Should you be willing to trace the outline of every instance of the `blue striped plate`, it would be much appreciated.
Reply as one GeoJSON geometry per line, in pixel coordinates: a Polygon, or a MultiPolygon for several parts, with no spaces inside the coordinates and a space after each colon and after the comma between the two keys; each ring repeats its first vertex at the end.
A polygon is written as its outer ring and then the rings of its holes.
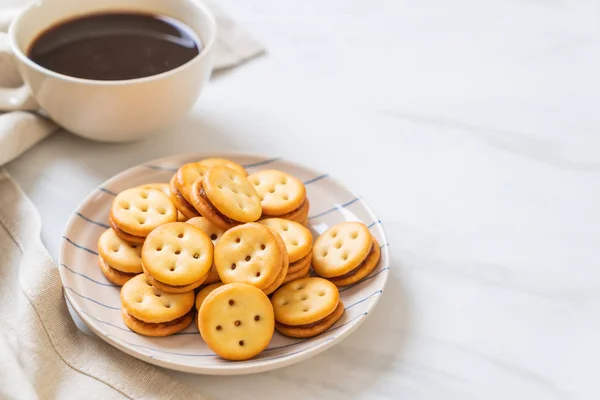
{"type": "Polygon", "coordinates": [[[220,375],[253,373],[275,369],[309,358],[329,348],[342,340],[362,324],[381,296],[389,273],[389,259],[388,242],[380,221],[362,199],[327,175],[281,159],[239,154],[195,155],[167,157],[131,168],[108,180],[89,195],[72,215],[65,229],[59,252],[60,272],[66,296],[76,312],[92,331],[110,344],[131,355],[147,362],[168,368],[192,373],[220,375]],[[243,165],[250,173],[269,168],[282,170],[304,181],[310,202],[309,225],[316,237],[332,225],[344,221],[361,221],[367,225],[382,247],[381,260],[377,268],[363,280],[339,291],[346,308],[343,317],[325,333],[311,339],[291,339],[275,333],[267,349],[254,359],[242,362],[230,362],[217,357],[203,342],[194,324],[178,334],[164,338],[144,337],[129,330],[121,320],[120,309],[119,288],[107,281],[97,266],[97,241],[100,234],[106,229],[111,202],[116,194],[125,189],[147,183],[167,182],[180,165],[208,157],[227,157],[243,165]]]}

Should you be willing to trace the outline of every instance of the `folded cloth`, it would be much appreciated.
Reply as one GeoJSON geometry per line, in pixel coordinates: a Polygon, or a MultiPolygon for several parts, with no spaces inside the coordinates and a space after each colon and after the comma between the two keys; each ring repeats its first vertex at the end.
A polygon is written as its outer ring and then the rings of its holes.
{"type": "Polygon", "coordinates": [[[58,268],[41,242],[40,236],[41,224],[37,210],[23,192],[7,174],[0,168],[0,272],[0,399],[116,399],[137,398],[202,399],[201,395],[152,366],[136,359],[97,339],[86,335],[78,329],[69,314],[63,294],[58,268]]]}
{"type": "MultiPolygon", "coordinates": [[[[43,116],[37,113],[15,111],[0,114],[0,166],[17,157],[43,139],[60,128],[43,116]]],[[[213,3],[207,2],[217,21],[218,30],[213,57],[215,70],[231,68],[263,53],[264,49],[252,36],[233,21],[213,3]]],[[[20,86],[22,82],[12,58],[6,54],[0,53],[0,89],[8,87],[14,88],[20,86]]],[[[18,9],[12,8],[0,10],[0,32],[6,32],[7,28],[18,9]]]]}

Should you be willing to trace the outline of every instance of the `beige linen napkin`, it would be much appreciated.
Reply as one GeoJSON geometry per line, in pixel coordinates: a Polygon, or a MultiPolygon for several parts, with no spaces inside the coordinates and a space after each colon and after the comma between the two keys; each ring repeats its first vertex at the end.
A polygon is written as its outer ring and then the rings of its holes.
{"type": "Polygon", "coordinates": [[[17,185],[4,171],[0,171],[0,399],[126,399],[203,399],[201,395],[173,379],[156,368],[123,353],[100,340],[86,335],[78,329],[69,314],[63,294],[58,269],[40,240],[41,223],[37,210],[17,185]]]}
{"type": "MultiPolygon", "coordinates": [[[[17,111],[0,114],[0,166],[12,160],[43,139],[60,128],[37,113],[17,111]]],[[[233,21],[215,5],[210,2],[206,2],[216,18],[218,30],[217,38],[214,49],[214,70],[231,68],[263,53],[265,49],[252,36],[233,21]]],[[[17,87],[23,84],[12,59],[5,54],[0,54],[0,88],[17,87]]],[[[0,10],[0,32],[5,32],[18,9],[13,8],[0,10]]]]}

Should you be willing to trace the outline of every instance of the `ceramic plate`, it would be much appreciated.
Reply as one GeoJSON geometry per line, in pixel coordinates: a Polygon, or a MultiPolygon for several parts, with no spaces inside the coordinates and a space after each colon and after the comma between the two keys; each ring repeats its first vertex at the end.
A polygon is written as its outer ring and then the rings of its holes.
{"type": "Polygon", "coordinates": [[[307,359],[339,343],[364,322],[382,294],[389,271],[388,243],[380,221],[362,199],[326,174],[277,158],[266,159],[257,155],[209,154],[167,157],[133,167],[108,180],[87,197],[73,214],[67,224],[59,251],[59,268],[67,299],[86,325],[104,340],[122,351],[147,362],[171,369],[194,373],[219,375],[252,373],[275,369],[307,359]],[[276,169],[284,171],[304,181],[310,202],[309,225],[315,237],[333,225],[345,221],[360,221],[367,225],[382,247],[380,263],[370,275],[357,283],[340,289],[340,295],[345,307],[345,313],[330,329],[315,338],[295,339],[282,336],[276,332],[266,350],[251,360],[240,362],[226,361],[215,355],[204,343],[194,323],[178,334],[163,338],[144,337],[129,330],[121,320],[119,292],[120,288],[107,281],[98,267],[97,240],[108,226],[109,209],[115,195],[125,189],[147,183],[167,182],[180,165],[207,157],[226,157],[240,163],[251,173],[264,169],[276,169]]]}

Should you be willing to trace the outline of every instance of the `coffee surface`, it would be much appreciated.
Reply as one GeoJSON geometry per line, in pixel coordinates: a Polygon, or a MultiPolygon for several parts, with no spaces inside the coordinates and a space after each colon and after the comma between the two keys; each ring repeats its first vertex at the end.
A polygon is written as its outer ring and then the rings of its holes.
{"type": "Polygon", "coordinates": [[[122,12],[91,15],[65,21],[46,30],[35,39],[28,52],[29,58],[39,65],[55,72],[73,77],[96,80],[125,80],[145,77],[162,73],[178,67],[189,61],[201,52],[201,41],[192,29],[178,20],[166,16],[122,12]]]}

